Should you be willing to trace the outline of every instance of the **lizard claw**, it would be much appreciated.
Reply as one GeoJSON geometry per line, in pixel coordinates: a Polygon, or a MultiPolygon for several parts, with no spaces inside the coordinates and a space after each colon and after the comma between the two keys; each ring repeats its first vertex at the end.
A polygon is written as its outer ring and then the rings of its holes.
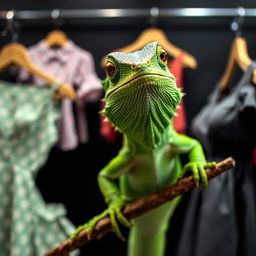
{"type": "Polygon", "coordinates": [[[191,162],[185,165],[185,171],[191,171],[193,174],[194,179],[197,187],[199,187],[200,184],[201,186],[201,188],[204,189],[208,187],[208,179],[205,170],[205,168],[213,168],[216,164],[215,162],[211,162],[207,163],[198,162],[194,161],[195,162],[191,162]]]}
{"type": "Polygon", "coordinates": [[[78,227],[77,229],[71,237],[71,239],[73,239],[77,237],[80,232],[86,229],[87,231],[88,238],[90,241],[92,232],[95,226],[98,222],[99,221],[109,215],[112,227],[114,231],[119,238],[124,241],[125,239],[122,234],[119,228],[117,220],[123,225],[127,227],[131,227],[132,225],[123,215],[121,211],[122,207],[129,201],[132,199],[125,196],[121,196],[117,198],[117,199],[110,203],[108,208],[99,215],[96,216],[90,220],[86,223],[78,227]]]}
{"type": "Polygon", "coordinates": [[[124,196],[120,196],[114,201],[110,203],[109,208],[108,207],[111,223],[111,224],[115,233],[120,239],[124,241],[125,239],[122,234],[119,228],[117,220],[123,225],[127,227],[131,227],[132,225],[123,215],[121,211],[122,207],[129,201],[131,201],[131,198],[124,196]]]}
{"type": "Polygon", "coordinates": [[[87,231],[87,235],[89,240],[91,239],[91,235],[94,228],[98,221],[105,217],[107,214],[106,209],[105,211],[101,213],[101,214],[94,217],[86,223],[82,225],[79,226],[74,233],[75,234],[72,234],[70,238],[73,239],[77,237],[80,232],[86,229],[87,231]]]}

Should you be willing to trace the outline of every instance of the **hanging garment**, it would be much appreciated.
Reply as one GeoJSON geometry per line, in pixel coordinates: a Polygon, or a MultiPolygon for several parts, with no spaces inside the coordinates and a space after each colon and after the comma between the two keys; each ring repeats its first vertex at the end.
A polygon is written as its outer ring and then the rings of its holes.
{"type": "Polygon", "coordinates": [[[196,136],[205,148],[208,157],[207,161],[220,161],[227,157],[232,156],[236,161],[236,166],[232,169],[215,178],[209,182],[209,187],[203,192],[196,190],[193,191],[187,209],[186,216],[179,245],[176,256],[256,256],[256,250],[256,174],[253,170],[252,161],[253,150],[256,144],[256,90],[255,85],[251,83],[252,72],[256,67],[256,63],[252,63],[236,87],[227,95],[223,98],[220,98],[219,83],[211,96],[209,101],[194,120],[192,128],[196,136]]]}
{"type": "MultiPolygon", "coordinates": [[[[111,123],[111,122],[108,121],[104,115],[101,115],[100,118],[100,135],[101,135],[105,138],[107,142],[111,143],[116,141],[117,139],[117,133],[114,129],[114,128],[111,123]]],[[[103,101],[101,104],[101,109],[104,109],[105,105],[105,104],[103,101]]]]}
{"type": "MultiPolygon", "coordinates": [[[[54,49],[50,47],[43,40],[33,46],[29,47],[30,56],[34,63],[41,69],[52,75],[63,82],[72,85],[76,89],[77,99],[75,103],[77,115],[77,123],[75,122],[75,118],[73,112],[73,105],[71,100],[65,98],[62,102],[61,120],[60,124],[59,139],[59,144],[62,150],[72,150],[78,145],[78,141],[84,143],[88,141],[87,121],[85,115],[85,104],[99,99],[102,93],[102,88],[100,81],[95,72],[93,59],[91,54],[87,51],[82,49],[69,40],[63,47],[54,49]]],[[[21,69],[18,74],[18,81],[39,84],[45,84],[40,78],[34,77],[24,69],[21,69]]]]}
{"type": "Polygon", "coordinates": [[[57,131],[56,122],[59,116],[60,109],[59,102],[52,100],[53,94],[58,85],[52,85],[51,90],[50,87],[18,85],[0,81],[0,199],[0,256],[42,256],[47,251],[73,233],[74,229],[70,222],[64,217],[66,212],[63,206],[58,204],[51,204],[47,205],[43,200],[35,184],[34,180],[38,170],[45,163],[50,149],[57,138],[57,131]]]}
{"type": "MultiPolygon", "coordinates": [[[[181,51],[180,55],[179,55],[168,63],[168,68],[169,66],[170,71],[174,76],[176,79],[176,84],[178,88],[182,88],[183,86],[183,58],[186,54],[186,52],[182,51],[181,51]]],[[[182,100],[179,105],[179,107],[176,111],[177,115],[178,116],[174,117],[174,126],[175,130],[179,133],[183,133],[183,135],[186,131],[186,126],[187,128],[186,121],[185,108],[183,100],[182,100]]]]}

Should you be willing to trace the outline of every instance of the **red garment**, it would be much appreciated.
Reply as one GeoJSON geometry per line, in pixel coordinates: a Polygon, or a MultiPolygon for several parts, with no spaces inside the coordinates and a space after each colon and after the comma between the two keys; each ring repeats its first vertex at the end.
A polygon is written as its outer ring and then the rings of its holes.
{"type": "MultiPolygon", "coordinates": [[[[117,140],[117,136],[116,132],[115,132],[113,127],[109,121],[105,120],[106,117],[104,115],[100,115],[100,134],[109,142],[115,142],[117,140]]],[[[101,109],[104,109],[105,105],[105,104],[103,101],[101,104],[101,109]]]]}
{"type": "MultiPolygon", "coordinates": [[[[113,126],[112,126],[110,121],[105,120],[105,116],[103,115],[101,115],[100,120],[100,134],[109,142],[115,142],[117,139],[117,135],[115,131],[114,130],[113,126]]],[[[103,110],[105,106],[105,104],[103,101],[101,104],[101,110],[103,110]]],[[[114,50],[113,52],[120,51],[118,50],[114,50]]]]}
{"type": "MultiPolygon", "coordinates": [[[[176,80],[177,87],[182,88],[183,82],[183,68],[182,61],[183,57],[186,53],[182,51],[179,56],[178,56],[172,60],[168,63],[168,66],[172,74],[175,76],[176,80]]],[[[175,130],[179,133],[185,133],[186,127],[186,119],[183,101],[179,104],[179,108],[175,111],[178,115],[178,116],[174,118],[174,124],[175,130]]],[[[107,141],[112,142],[116,141],[117,138],[116,133],[111,125],[112,124],[108,121],[104,121],[105,117],[101,115],[100,133],[107,141]]],[[[104,101],[101,106],[101,109],[105,108],[104,107],[104,101]]]]}
{"type": "MultiPolygon", "coordinates": [[[[183,84],[183,67],[182,62],[184,55],[185,57],[186,52],[182,51],[179,56],[178,56],[169,62],[168,65],[169,68],[171,73],[175,76],[176,80],[176,83],[178,88],[182,88],[183,84]]],[[[184,106],[183,99],[179,105],[179,107],[176,111],[176,113],[179,115],[174,118],[174,126],[175,130],[179,133],[185,133],[187,125],[186,122],[185,108],[184,106]]]]}

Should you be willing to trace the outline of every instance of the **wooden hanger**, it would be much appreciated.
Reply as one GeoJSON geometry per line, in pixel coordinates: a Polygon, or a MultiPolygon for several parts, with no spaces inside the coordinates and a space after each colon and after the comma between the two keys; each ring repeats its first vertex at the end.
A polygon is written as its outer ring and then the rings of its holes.
{"type": "MultiPolygon", "coordinates": [[[[0,53],[0,70],[2,70],[12,64],[15,64],[26,69],[27,70],[32,74],[44,80],[48,85],[53,85],[56,81],[56,79],[50,75],[39,69],[32,61],[27,50],[23,45],[16,43],[10,43],[3,47],[3,48],[0,53]]],[[[66,97],[74,100],[76,97],[75,93],[72,87],[68,85],[63,83],[58,87],[58,91],[55,97],[56,98],[62,98],[66,97]]]]}
{"type": "MultiPolygon", "coordinates": [[[[246,72],[248,68],[252,61],[248,55],[247,44],[245,39],[241,37],[237,37],[233,40],[232,44],[229,59],[225,70],[220,80],[220,91],[222,95],[227,89],[229,84],[231,80],[238,65],[244,73],[245,72],[246,72]]],[[[252,80],[255,85],[256,83],[256,69],[254,70],[253,71],[253,75],[252,80]]]]}
{"type": "Polygon", "coordinates": [[[50,32],[46,35],[45,42],[49,47],[59,46],[57,47],[62,47],[68,42],[68,38],[66,34],[63,31],[59,30],[54,30],[50,32]]]}
{"type": "MultiPolygon", "coordinates": [[[[128,53],[133,52],[142,48],[147,44],[153,41],[157,41],[161,47],[167,51],[167,53],[175,57],[177,57],[182,51],[183,50],[179,48],[172,44],[167,38],[163,31],[157,28],[150,28],[146,29],[141,33],[136,41],[129,45],[118,50],[121,52],[128,53]]],[[[187,52],[182,60],[183,63],[182,63],[184,67],[188,67],[194,69],[197,67],[197,63],[196,59],[192,56],[189,54],[187,52]]],[[[106,56],[101,60],[101,65],[104,66],[106,61],[106,56]]]]}

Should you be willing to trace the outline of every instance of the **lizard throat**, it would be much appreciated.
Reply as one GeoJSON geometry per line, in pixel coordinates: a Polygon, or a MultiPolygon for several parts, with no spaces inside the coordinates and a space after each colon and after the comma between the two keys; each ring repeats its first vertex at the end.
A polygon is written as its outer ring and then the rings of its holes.
{"type": "Polygon", "coordinates": [[[171,79],[165,79],[157,77],[147,79],[143,75],[143,79],[136,83],[135,79],[131,86],[122,86],[122,89],[116,91],[106,100],[105,113],[109,121],[110,121],[122,132],[145,148],[154,148],[160,143],[161,139],[167,128],[171,124],[171,120],[173,117],[177,106],[181,98],[181,92],[176,86],[175,81],[171,79]],[[141,86],[141,84],[146,84],[146,86],[141,86]]]}

